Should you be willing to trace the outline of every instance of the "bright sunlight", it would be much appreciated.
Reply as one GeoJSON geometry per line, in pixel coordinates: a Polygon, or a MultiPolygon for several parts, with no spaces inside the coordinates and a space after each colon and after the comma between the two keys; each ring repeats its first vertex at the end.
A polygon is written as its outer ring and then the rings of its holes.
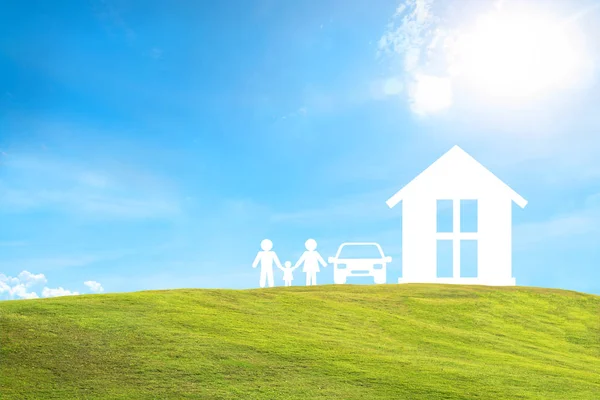
{"type": "Polygon", "coordinates": [[[535,12],[510,12],[500,9],[486,15],[481,16],[473,28],[466,33],[459,36],[452,47],[451,74],[464,77],[469,84],[493,97],[534,97],[553,89],[568,87],[577,80],[583,60],[581,46],[573,32],[569,32],[569,22],[535,12]]]}

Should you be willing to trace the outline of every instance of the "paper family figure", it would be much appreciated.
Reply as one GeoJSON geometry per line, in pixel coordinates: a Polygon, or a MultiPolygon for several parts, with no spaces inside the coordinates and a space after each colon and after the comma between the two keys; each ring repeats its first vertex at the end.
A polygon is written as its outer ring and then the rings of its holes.
{"type": "Polygon", "coordinates": [[[261,268],[260,283],[260,287],[264,288],[267,282],[269,287],[274,287],[273,270],[273,262],[279,269],[284,270],[276,254],[272,249],[274,244],[268,239],[266,239],[261,242],[261,249],[263,250],[258,253],[252,265],[253,269],[257,267],[259,263],[261,268]]]}
{"type": "Polygon", "coordinates": [[[294,269],[299,267],[303,262],[304,266],[302,271],[306,273],[306,285],[308,286],[317,284],[316,278],[317,272],[320,272],[319,264],[326,268],[327,264],[316,250],[317,246],[317,242],[313,239],[308,239],[305,244],[306,251],[302,255],[300,259],[295,263],[294,269]]]}
{"type": "Polygon", "coordinates": [[[293,277],[293,271],[298,267],[292,267],[290,261],[286,261],[284,264],[283,273],[284,271],[283,281],[284,279],[285,286],[290,286],[292,285],[293,277]]]}
{"type": "Polygon", "coordinates": [[[305,244],[306,251],[302,255],[293,268],[290,261],[285,261],[285,267],[282,266],[276,253],[272,251],[273,243],[268,239],[264,239],[261,243],[261,247],[262,251],[259,251],[252,265],[253,268],[257,268],[259,264],[261,268],[260,287],[264,288],[267,283],[269,287],[274,287],[273,268],[273,264],[283,271],[283,279],[286,286],[291,286],[293,279],[293,271],[303,264],[304,266],[302,271],[306,273],[306,286],[317,285],[316,276],[317,272],[320,272],[320,265],[326,268],[327,264],[321,256],[316,250],[317,246],[317,242],[313,239],[307,240],[305,244]]]}

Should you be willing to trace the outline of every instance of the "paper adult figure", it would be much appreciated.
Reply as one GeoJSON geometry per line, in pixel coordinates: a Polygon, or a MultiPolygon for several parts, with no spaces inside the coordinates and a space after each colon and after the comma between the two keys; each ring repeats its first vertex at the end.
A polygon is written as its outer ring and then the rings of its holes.
{"type": "Polygon", "coordinates": [[[304,262],[304,266],[302,271],[306,273],[306,285],[308,286],[317,284],[316,277],[317,274],[320,270],[319,264],[326,268],[327,264],[316,250],[317,246],[317,242],[313,239],[306,240],[305,246],[306,250],[298,261],[293,268],[296,268],[304,262]]]}
{"type": "Polygon", "coordinates": [[[274,244],[268,239],[266,239],[261,242],[261,249],[263,250],[258,253],[252,265],[253,269],[257,267],[260,262],[261,269],[260,284],[261,289],[265,287],[265,283],[268,283],[269,288],[274,286],[273,271],[273,262],[279,269],[284,270],[276,254],[272,249],[274,244]]]}

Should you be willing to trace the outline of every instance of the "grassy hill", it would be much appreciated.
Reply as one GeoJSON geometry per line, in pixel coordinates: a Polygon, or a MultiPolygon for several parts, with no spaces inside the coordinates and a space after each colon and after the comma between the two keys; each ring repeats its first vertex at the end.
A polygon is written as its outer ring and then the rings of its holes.
{"type": "Polygon", "coordinates": [[[346,286],[280,288],[242,291],[224,290],[189,290],[157,291],[0,302],[0,398],[5,399],[69,398],[278,399],[559,399],[563,400],[600,399],[600,297],[573,292],[530,288],[503,288],[421,285],[346,286]]]}

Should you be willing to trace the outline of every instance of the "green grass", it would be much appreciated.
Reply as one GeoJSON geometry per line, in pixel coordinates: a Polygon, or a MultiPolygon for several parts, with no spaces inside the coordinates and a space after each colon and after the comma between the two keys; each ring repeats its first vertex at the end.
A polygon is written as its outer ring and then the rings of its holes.
{"type": "Polygon", "coordinates": [[[346,285],[245,290],[190,290],[156,291],[0,302],[0,399],[93,399],[164,398],[183,399],[427,399],[558,399],[565,400],[600,399],[600,297],[568,291],[517,287],[502,288],[432,285],[394,285],[360,286],[346,285]]]}

